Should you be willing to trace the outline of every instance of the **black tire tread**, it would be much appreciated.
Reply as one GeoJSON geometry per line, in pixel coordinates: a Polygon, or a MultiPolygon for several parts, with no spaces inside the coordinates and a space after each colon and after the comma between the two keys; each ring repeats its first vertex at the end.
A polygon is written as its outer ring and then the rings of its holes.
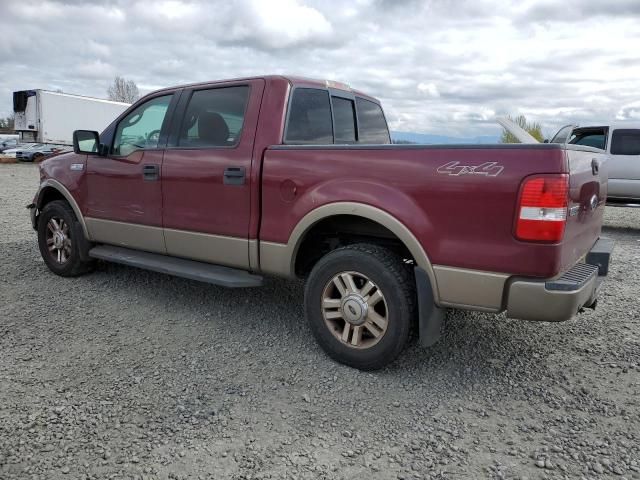
{"type": "MultiPolygon", "coordinates": [[[[320,259],[309,276],[305,290],[305,300],[309,295],[310,284],[314,281],[314,272],[317,268],[321,268],[324,263],[332,260],[337,255],[355,252],[362,253],[373,258],[377,262],[394,277],[402,293],[403,299],[408,309],[412,322],[407,324],[401,324],[401,330],[398,336],[399,341],[395,343],[393,350],[389,352],[382,358],[365,359],[347,362],[350,366],[367,371],[380,369],[390,363],[398,357],[407,343],[416,317],[417,301],[415,290],[415,282],[411,266],[405,263],[400,255],[384,247],[378,245],[365,243],[359,243],[337,248],[320,259]]],[[[329,356],[342,363],[346,363],[340,352],[324,342],[320,342],[329,356]]],[[[312,331],[317,340],[321,340],[312,324],[312,331]]]]}
{"type": "MultiPolygon", "coordinates": [[[[47,265],[53,273],[63,277],[75,277],[86,273],[92,270],[95,262],[83,262],[77,249],[80,248],[80,243],[76,240],[72,238],[74,247],[73,248],[71,262],[63,268],[52,268],[49,264],[46,259],[47,252],[43,250],[40,229],[46,227],[46,221],[44,227],[40,226],[51,210],[62,210],[66,213],[73,223],[77,224],[78,220],[73,210],[67,201],[63,200],[54,200],[45,205],[39,215],[38,234],[38,241],[41,254],[47,265]]],[[[81,230],[74,225],[70,225],[73,231],[77,232],[81,230]]]]}

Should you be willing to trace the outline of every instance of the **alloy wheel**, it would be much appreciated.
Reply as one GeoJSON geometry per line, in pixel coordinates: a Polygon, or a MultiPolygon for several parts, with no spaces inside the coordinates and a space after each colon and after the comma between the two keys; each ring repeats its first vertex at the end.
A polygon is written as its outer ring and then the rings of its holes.
{"type": "Polygon", "coordinates": [[[371,348],[381,340],[387,331],[388,321],[388,307],[383,293],[379,287],[364,274],[353,271],[337,273],[325,286],[322,296],[322,314],[326,325],[335,337],[344,344],[352,348],[363,349],[371,348]]]}
{"type": "Polygon", "coordinates": [[[69,259],[71,255],[71,246],[72,248],[69,225],[65,220],[59,217],[51,217],[47,224],[46,238],[47,248],[52,259],[61,265],[66,263],[69,259]]]}

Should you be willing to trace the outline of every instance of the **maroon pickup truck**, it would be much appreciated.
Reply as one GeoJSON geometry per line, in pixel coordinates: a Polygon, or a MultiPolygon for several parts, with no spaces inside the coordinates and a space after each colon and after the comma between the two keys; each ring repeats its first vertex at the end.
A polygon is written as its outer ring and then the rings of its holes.
{"type": "Polygon", "coordinates": [[[30,210],[44,262],[56,274],[69,277],[89,271],[97,258],[229,287],[257,287],[266,275],[306,279],[305,306],[311,332],[332,358],[359,369],[377,369],[394,359],[404,347],[414,324],[424,346],[436,342],[446,308],[457,308],[507,314],[511,318],[548,321],[568,320],[584,307],[594,307],[601,280],[606,276],[613,242],[600,237],[607,186],[607,165],[602,151],[588,147],[558,144],[433,146],[392,145],[382,108],[376,99],[338,83],[279,76],[269,76],[180,86],[157,91],[139,100],[102,132],[76,131],[73,152],[44,161],[40,167],[41,184],[30,210]]]}

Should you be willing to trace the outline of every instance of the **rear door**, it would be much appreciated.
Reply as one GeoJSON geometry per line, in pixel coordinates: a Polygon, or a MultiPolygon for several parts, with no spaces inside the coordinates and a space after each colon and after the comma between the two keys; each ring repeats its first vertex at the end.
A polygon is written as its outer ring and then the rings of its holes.
{"type": "Polygon", "coordinates": [[[252,152],[265,80],[257,79],[184,90],[177,113],[178,117],[169,139],[169,144],[163,161],[163,189],[162,193],[164,234],[168,254],[171,255],[241,268],[249,268],[249,228],[252,187],[251,180],[252,152]]]}
{"type": "Polygon", "coordinates": [[[610,155],[609,186],[609,196],[613,198],[630,199],[640,199],[640,129],[629,129],[614,129],[611,136],[610,146],[609,151],[610,155]]]}

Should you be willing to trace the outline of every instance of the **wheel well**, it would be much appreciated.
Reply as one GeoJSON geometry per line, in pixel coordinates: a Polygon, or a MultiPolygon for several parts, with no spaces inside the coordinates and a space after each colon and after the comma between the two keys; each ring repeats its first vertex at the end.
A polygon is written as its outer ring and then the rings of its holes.
{"type": "Polygon", "coordinates": [[[68,203],[66,199],[62,193],[58,190],[52,187],[46,187],[42,192],[38,201],[37,209],[42,210],[46,204],[56,200],[63,200],[68,203]]]}
{"type": "Polygon", "coordinates": [[[295,274],[300,277],[306,277],[319,259],[327,253],[339,247],[357,243],[367,243],[384,246],[396,252],[409,262],[415,262],[408,249],[398,237],[387,228],[380,224],[367,218],[354,215],[336,215],[321,220],[314,224],[305,234],[298,248],[295,260],[295,274]]]}

